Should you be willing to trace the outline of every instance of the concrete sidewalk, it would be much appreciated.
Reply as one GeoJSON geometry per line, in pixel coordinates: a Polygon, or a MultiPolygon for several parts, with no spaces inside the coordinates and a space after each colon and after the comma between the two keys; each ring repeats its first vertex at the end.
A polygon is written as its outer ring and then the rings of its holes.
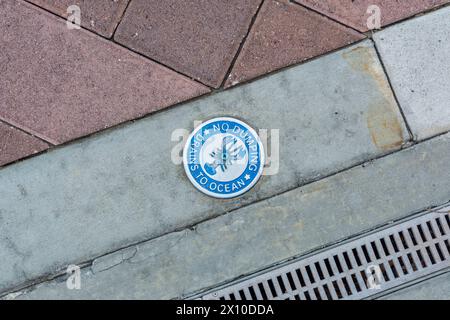
{"type": "Polygon", "coordinates": [[[400,152],[338,174],[331,177],[232,212],[220,217],[99,258],[82,271],[82,290],[68,290],[65,281],[66,277],[40,285],[19,297],[34,299],[166,299],[178,298],[264,268],[297,255],[302,255],[362,233],[389,222],[408,216],[417,211],[450,201],[450,183],[441,173],[447,171],[450,158],[450,135],[448,134],[400,152]]]}
{"type": "Polygon", "coordinates": [[[187,104],[106,134],[65,147],[1,171],[0,178],[0,205],[6,225],[2,225],[0,245],[10,263],[0,265],[1,288],[5,289],[43,274],[50,274],[72,263],[79,263],[139,241],[155,237],[222,214],[260,199],[261,200],[398,149],[409,139],[399,111],[370,42],[364,42],[348,49],[247,85],[187,104]],[[280,129],[281,154],[278,174],[265,177],[253,191],[238,199],[217,201],[197,192],[186,178],[182,166],[173,164],[170,158],[175,143],[170,141],[172,132],[178,128],[191,128],[195,120],[208,119],[221,114],[226,114],[252,120],[251,124],[257,128],[280,129]],[[360,65],[365,60],[372,73],[366,73],[360,65]],[[23,227],[28,230],[27,236],[22,233],[23,227]]]}

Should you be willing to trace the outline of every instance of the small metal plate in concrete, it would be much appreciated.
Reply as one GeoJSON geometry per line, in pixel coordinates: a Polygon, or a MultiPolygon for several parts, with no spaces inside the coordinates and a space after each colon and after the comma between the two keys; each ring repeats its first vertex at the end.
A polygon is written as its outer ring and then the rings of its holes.
{"type": "Polygon", "coordinates": [[[200,191],[212,197],[223,199],[235,198],[247,192],[257,183],[263,172],[265,160],[265,156],[263,144],[256,131],[243,121],[228,117],[221,117],[208,120],[195,129],[188,138],[183,151],[183,161],[186,174],[193,185],[200,191]]]}

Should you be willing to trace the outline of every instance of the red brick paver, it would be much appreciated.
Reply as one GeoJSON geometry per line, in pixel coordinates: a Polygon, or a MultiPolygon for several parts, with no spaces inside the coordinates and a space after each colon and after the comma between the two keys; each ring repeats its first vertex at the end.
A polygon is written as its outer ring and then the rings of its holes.
{"type": "Polygon", "coordinates": [[[412,16],[421,12],[438,6],[450,2],[450,0],[362,0],[294,0],[297,2],[316,10],[358,30],[365,32],[369,30],[367,23],[368,18],[373,14],[367,11],[370,5],[377,5],[381,10],[381,25],[385,26],[408,17],[412,16]]]}
{"type": "Polygon", "coordinates": [[[364,35],[358,33],[296,4],[292,4],[285,0],[267,0],[261,9],[253,27],[229,77],[225,86],[230,86],[267,73],[286,66],[308,59],[346,45],[364,38],[364,35]]]}
{"type": "Polygon", "coordinates": [[[64,21],[23,2],[14,0],[1,0],[0,5],[0,71],[0,118],[50,142],[56,144],[71,140],[146,114],[208,92],[208,88],[155,63],[137,55],[122,47],[84,30],[68,30],[64,21]]]}
{"type": "Polygon", "coordinates": [[[225,77],[231,63],[241,43],[247,32],[253,17],[256,12],[261,0],[167,0],[161,1],[133,0],[130,5],[115,35],[115,40],[143,54],[213,87],[219,87],[225,77]]]}
{"type": "Polygon", "coordinates": [[[111,37],[125,10],[129,0],[27,0],[52,12],[65,18],[68,16],[67,12],[67,8],[72,5],[77,5],[81,11],[81,25],[88,29],[96,32],[106,37],[111,37]]]}
{"type": "Polygon", "coordinates": [[[1,122],[0,123],[0,166],[7,164],[21,158],[31,155],[44,150],[48,148],[47,144],[36,138],[1,122]]]}

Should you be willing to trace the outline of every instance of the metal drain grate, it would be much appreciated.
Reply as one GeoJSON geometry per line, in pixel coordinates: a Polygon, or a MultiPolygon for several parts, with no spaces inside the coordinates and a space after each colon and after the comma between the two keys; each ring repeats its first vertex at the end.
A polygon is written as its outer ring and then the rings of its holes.
{"type": "Polygon", "coordinates": [[[450,266],[450,207],[445,207],[371,234],[304,259],[299,260],[233,284],[200,297],[205,300],[289,300],[322,300],[361,299],[450,266]]]}

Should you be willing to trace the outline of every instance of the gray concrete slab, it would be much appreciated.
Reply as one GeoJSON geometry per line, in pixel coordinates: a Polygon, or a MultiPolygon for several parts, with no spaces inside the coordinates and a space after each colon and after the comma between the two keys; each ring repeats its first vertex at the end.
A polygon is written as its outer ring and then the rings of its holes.
{"type": "Polygon", "coordinates": [[[450,272],[448,272],[443,274],[402,289],[380,298],[382,300],[450,300],[450,272]]]}
{"type": "Polygon", "coordinates": [[[417,139],[424,139],[450,130],[450,7],[444,8],[423,16],[397,25],[375,34],[374,38],[400,104],[411,127],[417,139]]]}
{"type": "Polygon", "coordinates": [[[66,268],[68,264],[82,262],[134,243],[149,239],[227,212],[259,199],[266,198],[399,148],[408,138],[401,116],[389,88],[371,42],[367,41],[347,49],[255,82],[158,113],[146,119],[89,138],[22,163],[0,170],[0,260],[0,292],[34,278],[66,268]],[[278,174],[264,177],[249,193],[238,199],[228,200],[211,199],[197,191],[189,182],[182,166],[171,163],[171,153],[175,143],[171,142],[172,131],[178,128],[192,128],[194,120],[202,120],[225,115],[241,118],[255,128],[280,129],[280,169],[278,174]]]}
{"type": "Polygon", "coordinates": [[[303,254],[403,217],[431,206],[446,203],[450,198],[450,186],[448,182],[448,164],[450,160],[450,134],[448,134],[322,180],[202,223],[193,228],[169,234],[151,241],[99,258],[81,274],[81,290],[68,290],[63,276],[60,280],[43,284],[29,292],[10,296],[27,299],[79,299],[83,298],[106,299],[139,299],[143,298],[162,299],[174,298],[248,274],[298,254],[303,254]]]}

